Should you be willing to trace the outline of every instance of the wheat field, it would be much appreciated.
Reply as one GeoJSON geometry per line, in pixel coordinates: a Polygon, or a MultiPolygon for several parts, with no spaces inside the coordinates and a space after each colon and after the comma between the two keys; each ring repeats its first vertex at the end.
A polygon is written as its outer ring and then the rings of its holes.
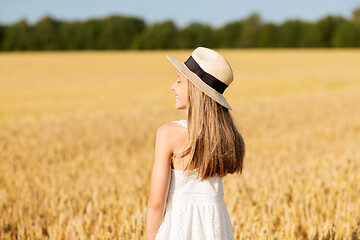
{"type": "MultiPolygon", "coordinates": [[[[129,52],[78,52],[0,53],[0,239],[143,239],[145,235],[145,219],[150,177],[154,154],[155,134],[158,127],[167,122],[185,118],[185,112],[174,109],[175,97],[170,88],[176,78],[177,71],[167,59],[166,53],[184,62],[192,51],[157,51],[129,52]]],[[[228,209],[236,239],[360,239],[360,50],[299,49],[295,50],[218,50],[228,59],[234,70],[234,83],[223,93],[233,108],[232,115],[246,143],[246,155],[242,174],[224,177],[225,203],[228,209]]]]}

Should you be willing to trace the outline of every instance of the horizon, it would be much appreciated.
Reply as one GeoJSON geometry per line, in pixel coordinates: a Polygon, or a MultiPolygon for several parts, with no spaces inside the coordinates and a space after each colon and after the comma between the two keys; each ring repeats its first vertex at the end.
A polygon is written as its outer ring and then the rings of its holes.
{"type": "Polygon", "coordinates": [[[330,1],[322,0],[313,3],[309,0],[304,1],[300,3],[289,3],[284,0],[278,0],[274,1],[270,4],[262,0],[258,0],[251,3],[240,3],[229,0],[223,3],[209,2],[207,6],[202,6],[200,2],[193,3],[188,0],[184,0],[182,5],[177,6],[174,13],[174,8],[171,4],[161,0],[151,3],[136,0],[126,5],[120,6],[119,2],[114,0],[109,0],[97,8],[96,2],[92,1],[85,2],[84,0],[78,1],[69,6],[70,1],[57,2],[49,3],[44,0],[36,0],[32,2],[23,2],[16,0],[4,3],[7,0],[0,0],[0,25],[11,25],[21,20],[25,20],[30,25],[34,25],[46,16],[50,16],[53,20],[73,22],[78,21],[86,21],[92,19],[101,19],[113,16],[123,16],[140,18],[144,20],[146,24],[151,24],[170,20],[174,22],[176,26],[183,27],[195,22],[209,25],[215,28],[221,27],[228,23],[244,19],[252,14],[259,14],[262,22],[280,24],[289,20],[297,20],[309,22],[315,22],[322,18],[329,16],[338,16],[346,18],[350,18],[354,10],[360,7],[360,1],[348,0],[343,1],[335,0],[330,1]],[[188,9],[186,3],[190,3],[194,5],[192,9],[188,9]],[[198,14],[198,10],[202,10],[202,14],[198,14]],[[156,11],[148,11],[148,9],[153,9],[156,11]],[[159,5],[164,8],[159,8],[159,5]]]}

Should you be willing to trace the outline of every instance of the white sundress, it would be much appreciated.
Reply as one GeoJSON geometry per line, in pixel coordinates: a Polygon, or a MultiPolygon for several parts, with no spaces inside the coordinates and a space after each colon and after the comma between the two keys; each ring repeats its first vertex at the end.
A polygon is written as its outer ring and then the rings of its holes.
{"type": "MultiPolygon", "coordinates": [[[[166,207],[164,219],[158,230],[155,240],[230,240],[234,239],[232,227],[228,211],[223,201],[224,194],[223,187],[222,178],[217,176],[206,179],[202,181],[196,179],[197,175],[197,170],[190,171],[191,175],[189,177],[187,172],[171,169],[171,178],[166,207]]],[[[172,121],[187,127],[186,120],[181,120],[177,121],[172,121]]]]}

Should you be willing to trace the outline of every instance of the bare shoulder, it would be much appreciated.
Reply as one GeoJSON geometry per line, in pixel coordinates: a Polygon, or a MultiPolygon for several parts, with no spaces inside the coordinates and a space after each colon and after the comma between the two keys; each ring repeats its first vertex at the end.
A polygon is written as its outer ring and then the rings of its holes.
{"type": "Polygon", "coordinates": [[[161,125],[157,130],[156,137],[168,142],[172,147],[172,151],[174,148],[178,143],[184,141],[187,135],[187,128],[177,123],[171,122],[161,125]]]}
{"type": "Polygon", "coordinates": [[[156,141],[155,156],[166,156],[163,158],[159,158],[161,161],[157,161],[166,165],[172,162],[175,169],[184,169],[183,158],[181,161],[175,157],[176,158],[172,158],[173,154],[181,152],[185,149],[189,141],[188,129],[184,126],[180,124],[175,122],[170,122],[172,123],[167,123],[160,126],[157,131],[156,137],[156,141]]]}
{"type": "Polygon", "coordinates": [[[157,135],[159,135],[170,138],[178,136],[175,134],[177,133],[182,133],[187,131],[187,129],[183,126],[180,125],[180,124],[172,122],[171,122],[161,125],[157,130],[157,135]]]}

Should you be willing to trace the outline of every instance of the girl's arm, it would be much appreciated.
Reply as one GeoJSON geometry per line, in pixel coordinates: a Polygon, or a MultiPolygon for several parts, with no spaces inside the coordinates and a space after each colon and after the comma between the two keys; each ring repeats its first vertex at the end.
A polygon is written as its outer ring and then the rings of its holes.
{"type": "Polygon", "coordinates": [[[170,182],[171,172],[171,166],[170,159],[173,152],[173,148],[171,140],[171,127],[168,123],[161,126],[157,131],[156,135],[155,152],[155,156],[151,178],[150,191],[148,202],[147,211],[147,216],[146,231],[148,240],[152,240],[154,239],[161,224],[164,216],[167,197],[170,182]]]}

